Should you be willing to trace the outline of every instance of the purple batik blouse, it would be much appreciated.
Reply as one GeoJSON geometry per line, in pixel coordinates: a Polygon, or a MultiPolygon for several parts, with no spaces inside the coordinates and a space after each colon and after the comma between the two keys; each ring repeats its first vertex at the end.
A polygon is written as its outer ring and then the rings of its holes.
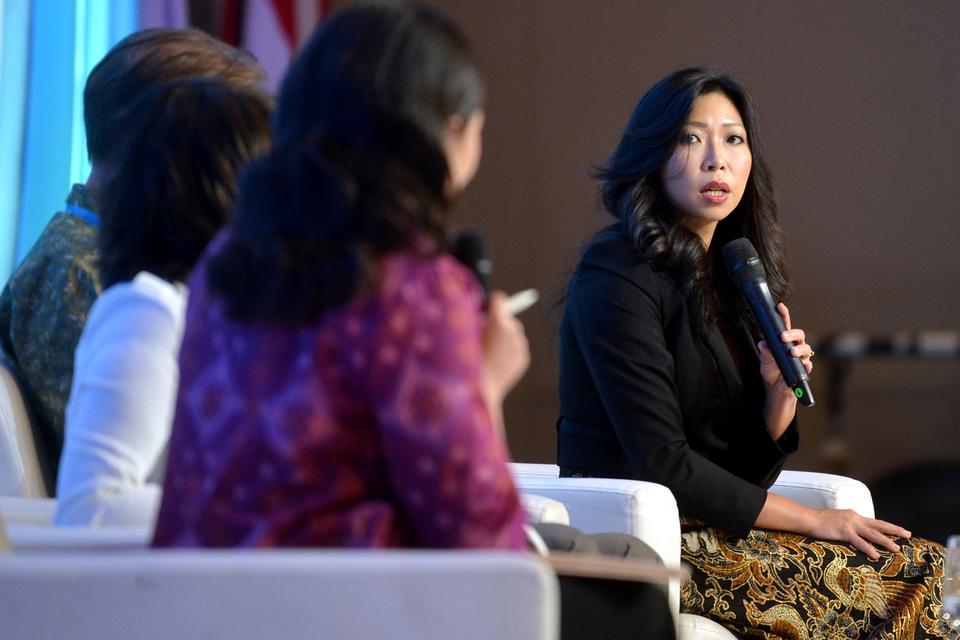
{"type": "Polygon", "coordinates": [[[412,249],[383,257],[374,289],[324,316],[315,324],[296,327],[232,322],[226,315],[222,302],[208,293],[203,262],[191,279],[185,332],[180,357],[180,385],[154,545],[165,547],[468,547],[522,549],[524,513],[507,467],[508,453],[493,424],[482,394],[482,333],[481,292],[471,273],[447,255],[426,256],[412,249]]]}

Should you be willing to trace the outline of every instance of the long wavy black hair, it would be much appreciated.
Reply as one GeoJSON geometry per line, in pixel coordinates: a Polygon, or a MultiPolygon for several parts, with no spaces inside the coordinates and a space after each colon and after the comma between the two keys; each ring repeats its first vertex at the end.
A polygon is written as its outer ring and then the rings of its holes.
{"type": "Polygon", "coordinates": [[[324,311],[342,306],[375,281],[378,259],[388,252],[425,244],[413,242],[414,236],[428,237],[437,252],[446,246],[449,171],[443,147],[444,133],[452,116],[459,115],[465,120],[484,103],[484,90],[463,35],[447,17],[435,9],[399,2],[359,3],[335,12],[325,19],[293,63],[283,83],[274,117],[274,146],[270,154],[252,164],[242,177],[236,217],[227,240],[209,260],[206,272],[210,290],[224,300],[227,313],[236,320],[275,322],[290,325],[314,322],[324,311]]]}
{"type": "Polygon", "coordinates": [[[594,172],[605,209],[619,221],[622,232],[655,268],[674,272],[683,291],[696,328],[702,330],[711,319],[733,321],[741,319],[752,325],[752,316],[725,272],[720,249],[730,240],[744,236],[754,245],[763,264],[774,300],[785,301],[789,295],[783,235],[777,223],[777,209],[770,173],[758,134],[756,113],[748,94],[742,86],[726,75],[701,68],[686,68],[668,75],[650,88],[637,105],[615,150],[594,172]],[[742,117],[752,158],[752,166],[742,199],[734,211],[717,225],[709,250],[705,248],[700,238],[681,223],[682,214],[669,202],[663,187],[661,172],[679,144],[683,129],[697,96],[720,91],[734,104],[742,117]]]}

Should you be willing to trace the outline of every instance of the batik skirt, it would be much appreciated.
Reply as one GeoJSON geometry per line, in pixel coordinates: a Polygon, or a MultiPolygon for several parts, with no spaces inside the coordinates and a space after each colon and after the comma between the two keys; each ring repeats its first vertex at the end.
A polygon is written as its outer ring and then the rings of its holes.
{"type": "Polygon", "coordinates": [[[682,612],[707,616],[728,628],[737,638],[792,639],[865,639],[892,640],[930,638],[960,638],[954,621],[941,615],[941,593],[944,549],[941,545],[921,539],[897,540],[901,550],[897,553],[881,551],[881,558],[875,562],[848,544],[822,541],[791,533],[754,530],[742,539],[689,520],[682,520],[682,560],[690,566],[692,577],[682,590],[682,612]]]}

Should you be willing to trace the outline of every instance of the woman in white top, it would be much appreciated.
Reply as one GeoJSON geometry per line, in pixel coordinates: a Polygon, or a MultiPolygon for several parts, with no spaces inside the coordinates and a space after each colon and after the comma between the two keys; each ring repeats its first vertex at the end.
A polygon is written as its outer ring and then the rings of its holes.
{"type": "Polygon", "coordinates": [[[56,523],[63,525],[129,525],[152,526],[159,503],[163,451],[169,437],[178,383],[177,359],[182,335],[187,292],[183,282],[212,237],[231,218],[238,169],[269,148],[269,100],[262,94],[225,85],[214,79],[180,81],[155,87],[138,99],[131,122],[139,123],[125,139],[116,164],[107,172],[101,192],[100,215],[101,278],[105,289],[92,308],[76,351],[73,382],[66,412],[65,443],[58,474],[56,523]]]}

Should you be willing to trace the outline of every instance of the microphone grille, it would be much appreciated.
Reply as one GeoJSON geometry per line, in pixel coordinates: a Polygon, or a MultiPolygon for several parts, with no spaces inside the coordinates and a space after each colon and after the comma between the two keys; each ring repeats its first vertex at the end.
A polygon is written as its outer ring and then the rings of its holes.
{"type": "Polygon", "coordinates": [[[464,231],[454,236],[449,248],[451,254],[474,273],[480,282],[482,288],[486,291],[489,285],[489,280],[492,273],[492,262],[489,258],[487,244],[483,235],[475,231],[464,231]]]}
{"type": "Polygon", "coordinates": [[[755,249],[749,240],[745,238],[739,238],[727,243],[722,249],[723,259],[729,273],[734,282],[739,286],[751,280],[761,279],[765,278],[765,272],[762,264],[755,249]]]}

